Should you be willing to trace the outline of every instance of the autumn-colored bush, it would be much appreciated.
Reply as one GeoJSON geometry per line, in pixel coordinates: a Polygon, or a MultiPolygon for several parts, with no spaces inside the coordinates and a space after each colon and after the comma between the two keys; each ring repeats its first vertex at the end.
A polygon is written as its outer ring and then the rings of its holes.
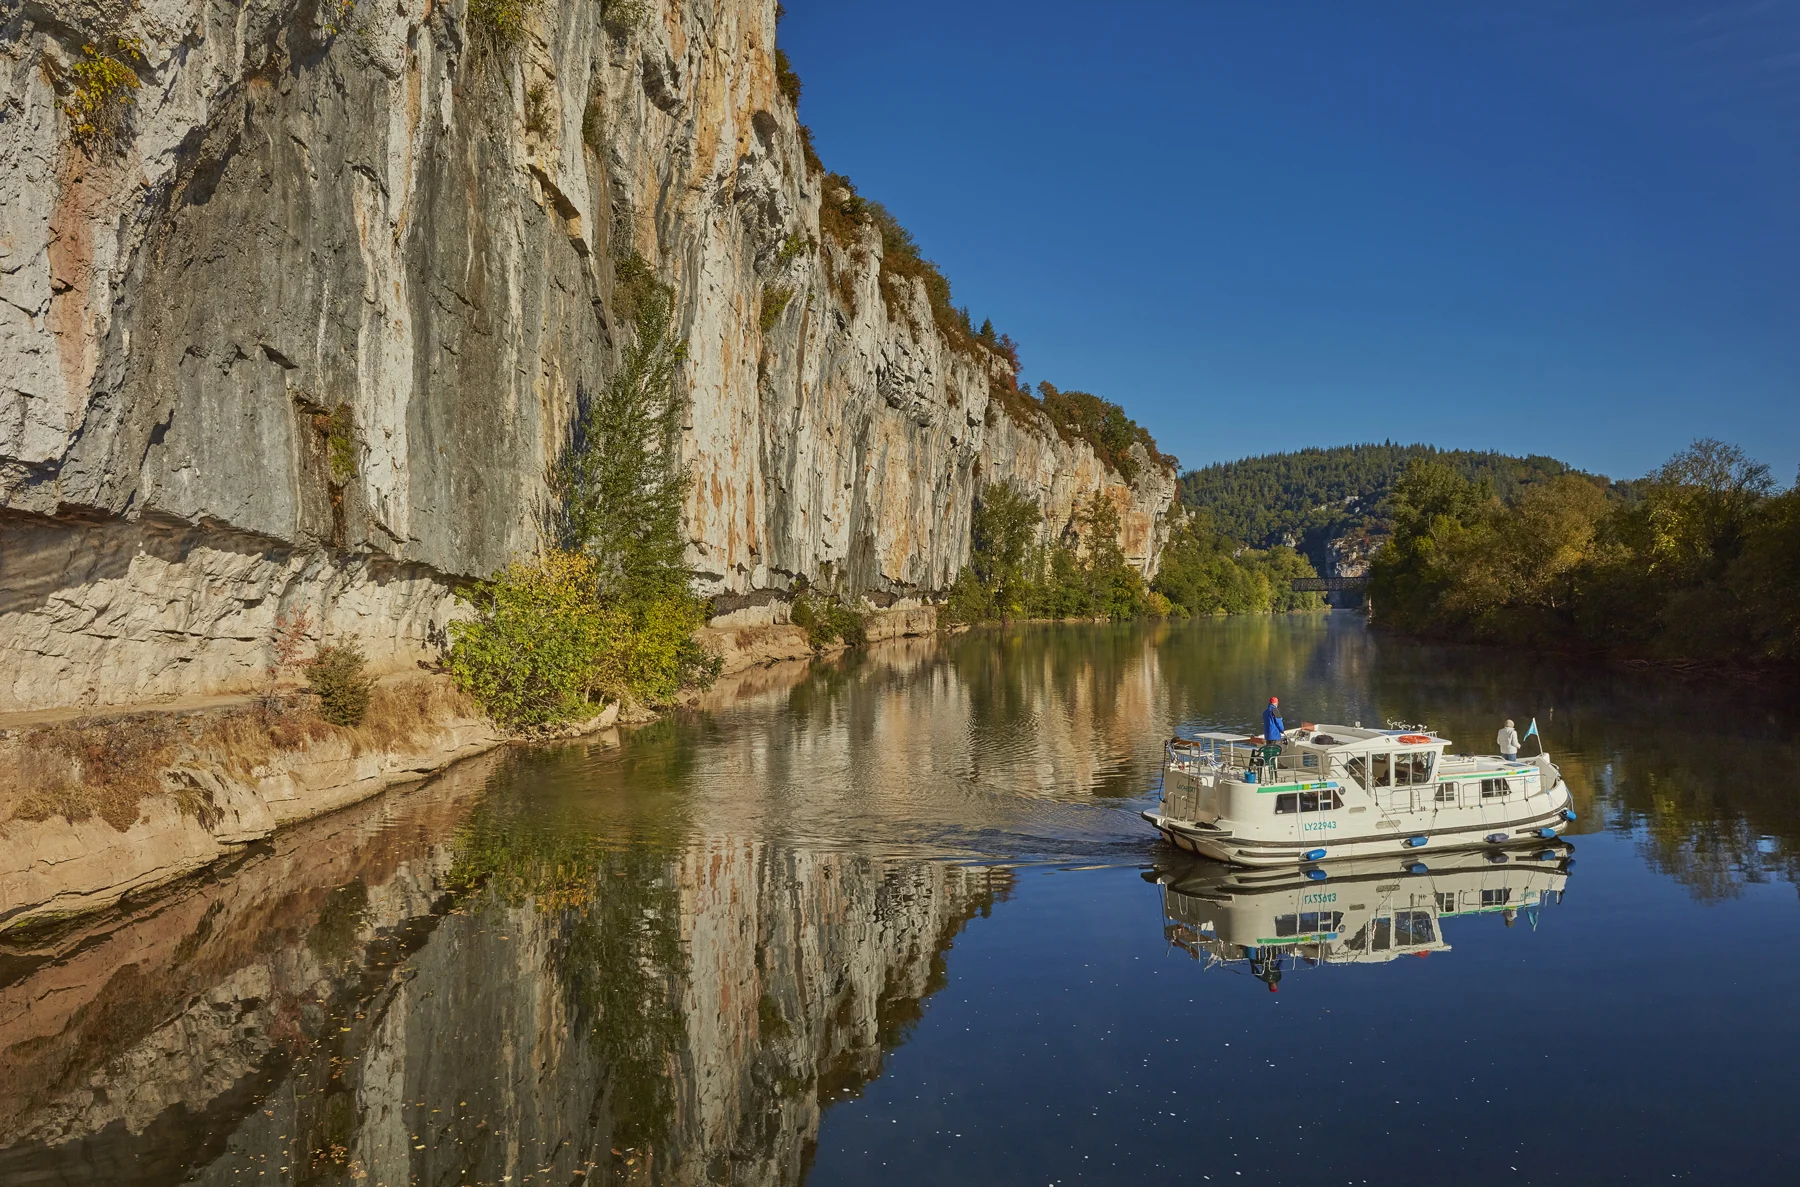
{"type": "Polygon", "coordinates": [[[83,45],[82,57],[71,64],[68,72],[75,85],[64,107],[70,122],[70,136],[90,157],[107,148],[117,147],[128,133],[130,117],[141,81],[136,70],[145,62],[143,42],[137,38],[120,35],[83,45]]]}

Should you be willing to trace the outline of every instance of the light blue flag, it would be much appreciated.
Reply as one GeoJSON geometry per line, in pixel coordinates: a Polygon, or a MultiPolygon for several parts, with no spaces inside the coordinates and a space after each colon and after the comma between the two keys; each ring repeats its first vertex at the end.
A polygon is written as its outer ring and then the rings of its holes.
{"type": "Polygon", "coordinates": [[[1528,728],[1523,737],[1530,737],[1538,734],[1538,728],[1534,717],[1530,723],[1528,728]]]}

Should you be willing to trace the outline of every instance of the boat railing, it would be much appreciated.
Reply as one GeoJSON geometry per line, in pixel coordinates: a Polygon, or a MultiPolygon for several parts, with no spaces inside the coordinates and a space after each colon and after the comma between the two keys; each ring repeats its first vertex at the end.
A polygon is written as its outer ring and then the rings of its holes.
{"type": "Polygon", "coordinates": [[[1177,784],[1164,786],[1163,808],[1166,815],[1179,820],[1196,820],[1198,815],[1200,787],[1196,784],[1177,784]]]}

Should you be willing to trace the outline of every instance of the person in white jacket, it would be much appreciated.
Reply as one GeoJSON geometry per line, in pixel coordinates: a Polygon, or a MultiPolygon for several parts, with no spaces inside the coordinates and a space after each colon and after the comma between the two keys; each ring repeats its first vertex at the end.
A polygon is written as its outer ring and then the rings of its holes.
{"type": "Polygon", "coordinates": [[[1520,745],[1520,739],[1515,729],[1513,720],[1507,719],[1497,735],[1497,745],[1501,757],[1509,761],[1517,760],[1520,745]]]}

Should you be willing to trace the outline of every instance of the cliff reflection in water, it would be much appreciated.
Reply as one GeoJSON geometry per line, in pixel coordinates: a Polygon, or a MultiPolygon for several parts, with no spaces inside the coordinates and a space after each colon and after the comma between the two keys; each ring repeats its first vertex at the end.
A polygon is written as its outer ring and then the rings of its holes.
{"type": "MultiPolygon", "coordinates": [[[[92,1182],[513,1183],[610,1179],[687,1183],[795,1183],[802,1177],[824,1106],[865,1084],[943,980],[942,950],[1011,884],[1006,869],[823,852],[723,836],[671,847],[657,822],[604,839],[539,827],[506,794],[477,799],[453,782],[297,829],[221,884],[192,888],[108,933],[86,937],[3,991],[0,1182],[92,1182]]],[[[518,758],[501,765],[501,785],[516,779],[518,758]]]]}
{"type": "MultiPolygon", "coordinates": [[[[1470,749],[1484,749],[1500,716],[1537,717],[1579,800],[1579,831],[1626,832],[1653,865],[1704,898],[1729,896],[1754,880],[1797,875],[1800,801],[1766,773],[1792,769],[1791,720],[1731,689],[1661,684],[1489,650],[1430,647],[1371,635],[1351,616],[1335,615],[1183,624],[1042,627],[886,644],[814,669],[744,673],[700,706],[616,741],[511,750],[459,768],[448,778],[283,832],[227,869],[83,930],[0,946],[0,1183],[487,1183],[591,1180],[794,1184],[804,1177],[824,1109],[874,1078],[945,977],[944,953],[965,926],[1011,892],[1015,867],[1032,862],[1141,866],[1164,852],[1136,814],[1154,792],[1164,739],[1177,729],[1248,727],[1271,692],[1306,720],[1427,721],[1470,749]]],[[[1441,854],[1424,874],[1328,871],[1325,883],[1288,886],[1204,867],[1163,870],[1167,935],[1196,953],[1257,962],[1259,975],[1341,958],[1367,963],[1443,944],[1446,914],[1538,910],[1562,891],[1562,859],[1456,868],[1441,854]]],[[[1058,934],[1042,949],[1021,949],[1031,977],[1071,959],[1058,934]]],[[[1096,1010],[1130,1012],[1135,1003],[1100,999],[1096,1010]]]]}

